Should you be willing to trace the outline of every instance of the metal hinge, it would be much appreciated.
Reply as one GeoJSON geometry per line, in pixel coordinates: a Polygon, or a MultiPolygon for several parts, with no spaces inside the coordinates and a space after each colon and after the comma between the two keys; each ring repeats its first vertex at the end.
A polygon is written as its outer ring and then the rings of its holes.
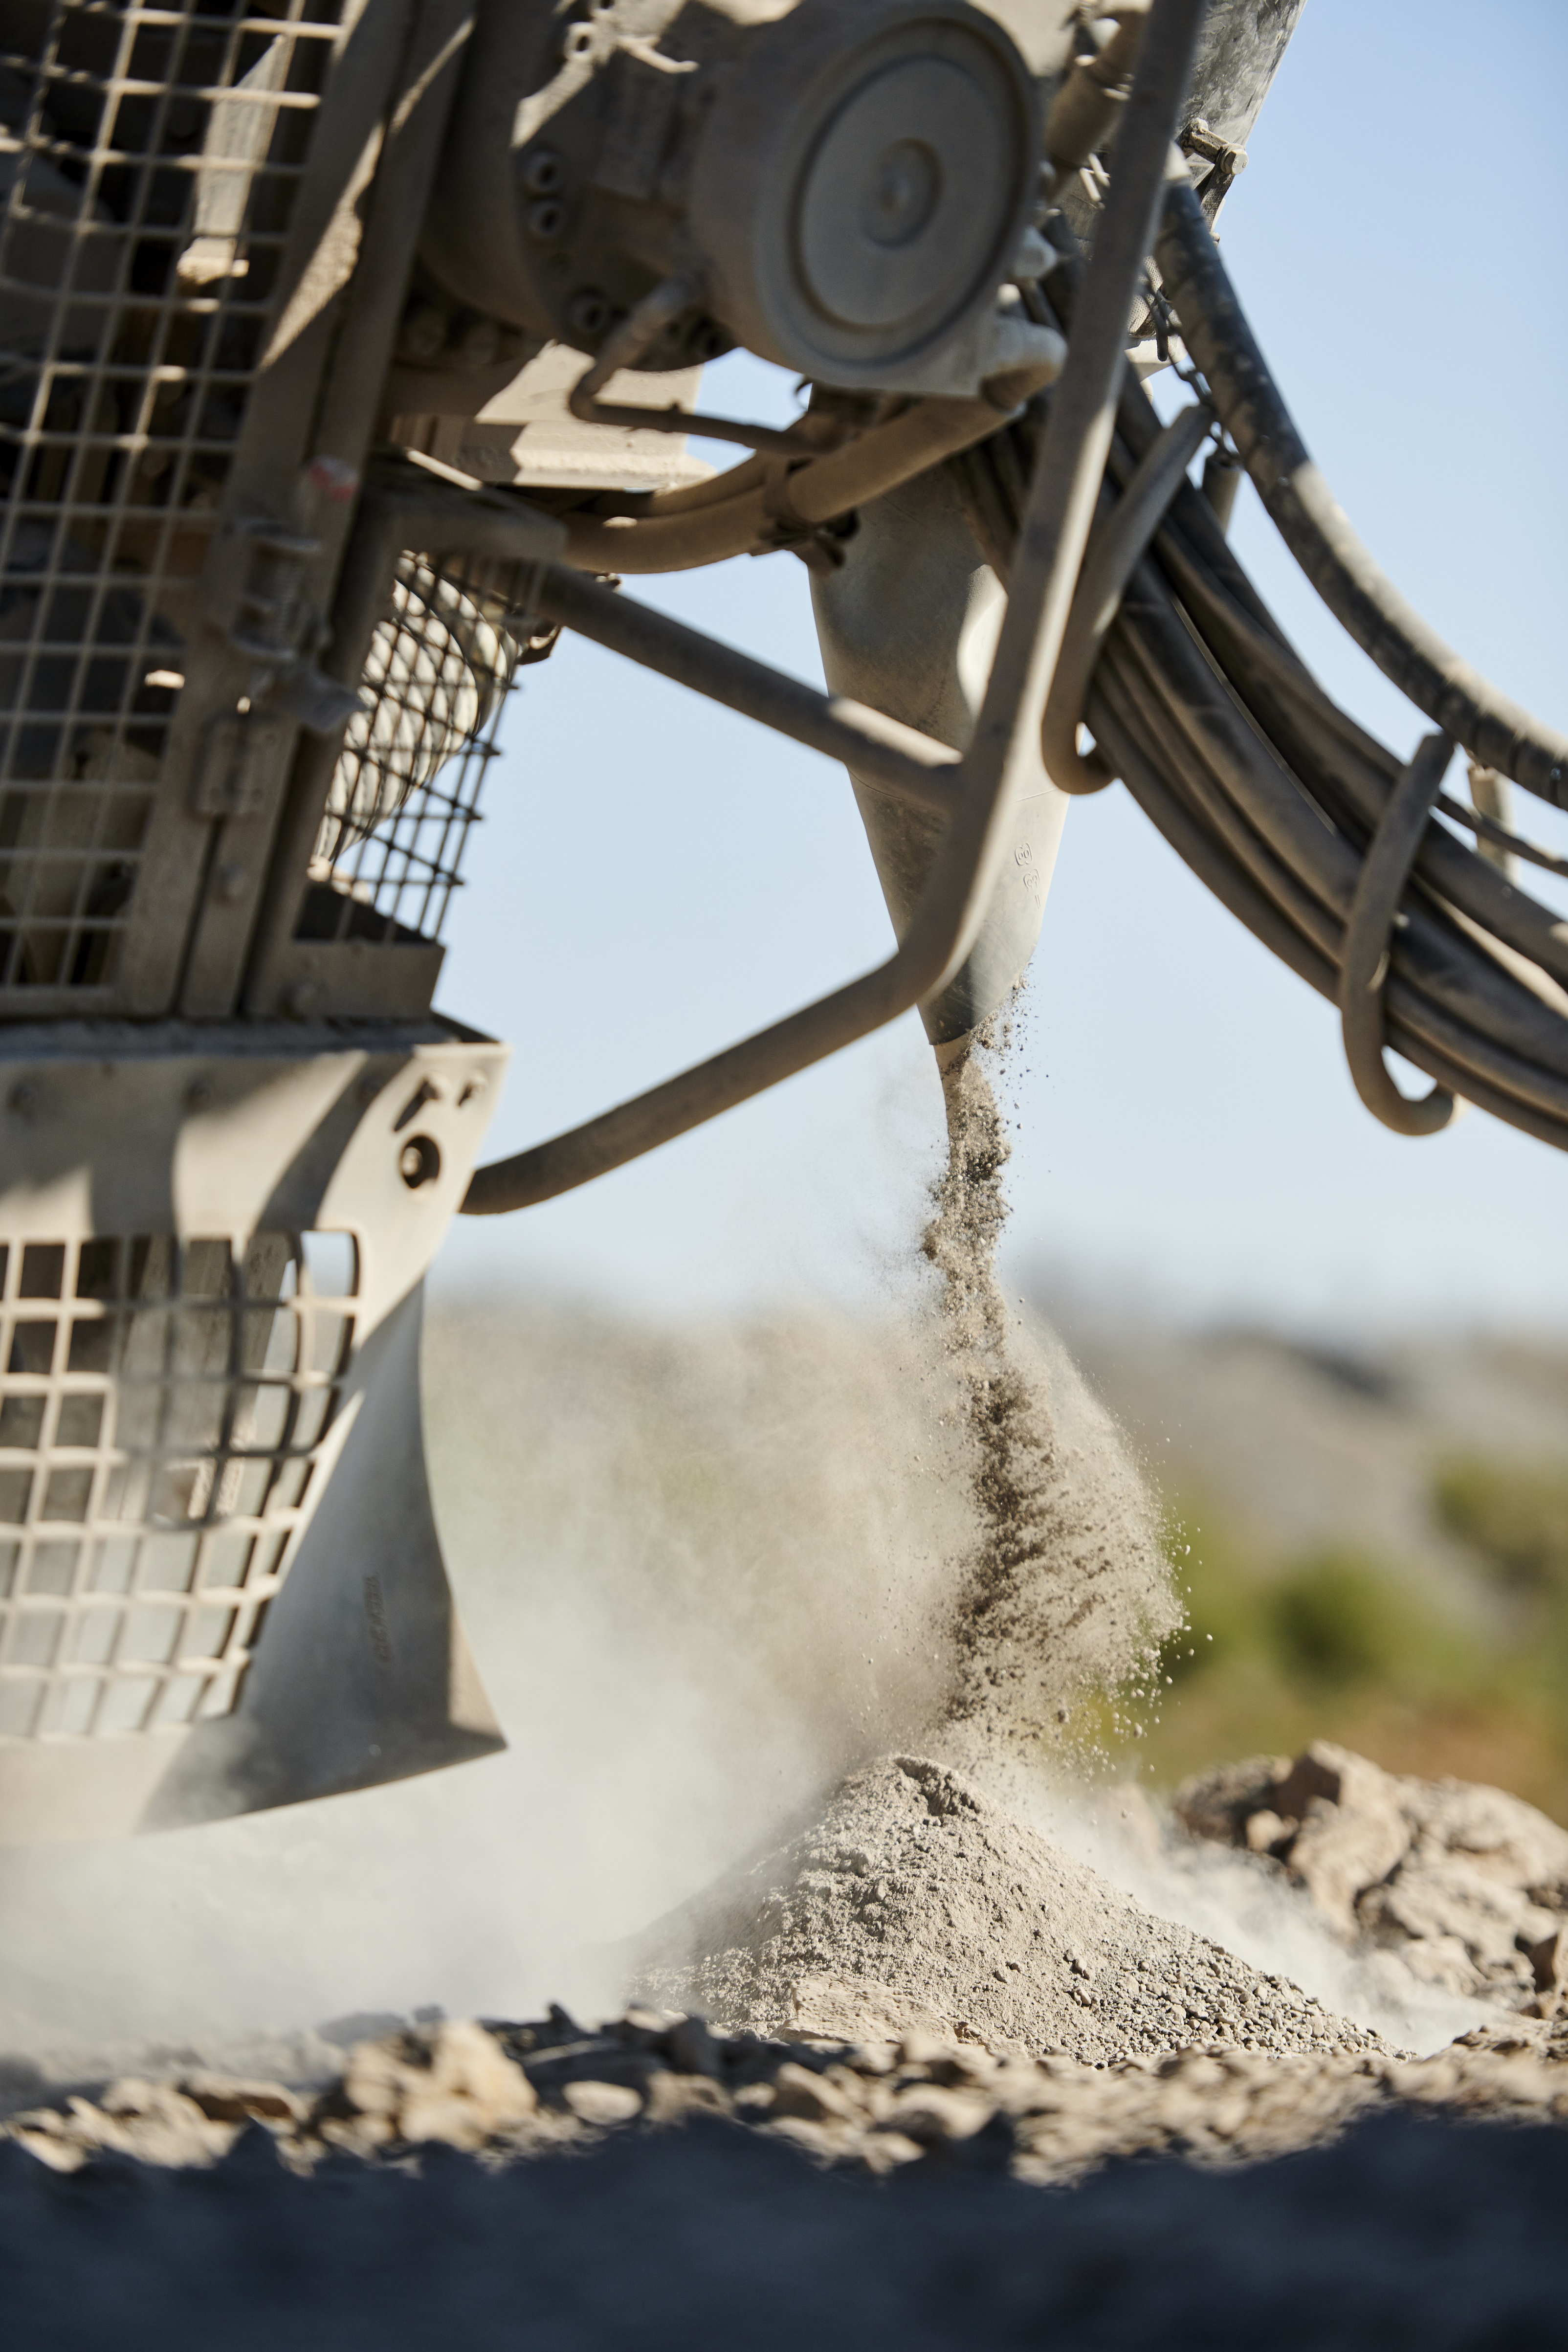
{"type": "Polygon", "coordinates": [[[1184,152],[1207,163],[1210,168],[1194,182],[1194,189],[1211,220],[1236,178],[1247,166],[1248,155],[1246,148],[1227,141],[1211,131],[1206,121],[1198,117],[1183,131],[1178,142],[1184,152]]]}

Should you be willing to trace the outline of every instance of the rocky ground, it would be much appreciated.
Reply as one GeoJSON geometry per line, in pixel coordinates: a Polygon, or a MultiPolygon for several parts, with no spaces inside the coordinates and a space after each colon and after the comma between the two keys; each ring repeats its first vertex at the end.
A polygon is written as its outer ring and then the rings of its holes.
{"type": "Polygon", "coordinates": [[[1072,2351],[1378,2352],[1410,2343],[1434,2352],[1547,2345],[1559,2339],[1568,2282],[1561,2215],[1568,2194],[1568,2137],[1558,2127],[1486,2128],[1401,2112],[1360,2124],[1335,2142],[1270,2162],[1222,2168],[1177,2161],[1109,2164],[1067,2195],[998,2176],[986,2135],[877,2179],[862,2170],[824,2169],[782,2134],[699,2116],[681,2129],[611,2128],[593,2146],[510,2166],[431,2147],[373,2164],[328,2158],[307,2180],[279,2166],[269,2140],[255,2130],[210,2169],[177,2172],[113,2158],[64,2179],[21,2152],[0,2149],[0,2220],[9,2340],[57,2352],[222,2346],[229,2352],[643,2352],[742,2345],[750,2352],[857,2352],[888,2344],[911,2352],[1047,2346],[1072,2351]]]}
{"type": "Polygon", "coordinates": [[[1316,1741],[1296,1759],[1257,1757],[1192,1778],[1176,1791],[1174,1812],[1191,1836],[1245,1849],[1269,1863],[1307,1893],[1329,1927],[1350,1946],[1390,1953],[1422,1982],[1526,2015],[1557,2016],[1568,1979],[1568,1831],[1507,1791],[1451,1780],[1434,1781],[1392,1774],[1333,1743],[1316,1741]]]}
{"type": "Polygon", "coordinates": [[[1103,2064],[1064,2056],[1032,2058],[912,2031],[894,2043],[715,2033],[703,2021],[636,2008],[600,2031],[586,2030],[561,2011],[534,2023],[448,2021],[356,2045],[338,2080],[313,2094],[199,2069],[156,2080],[131,2077],[10,2118],[3,2137],[56,2174],[89,2174],[106,2157],[161,2167],[211,2168],[264,2135],[287,2169],[306,2178],[342,2158],[406,2166],[432,2148],[457,2149],[496,2164],[584,2153],[617,2132],[651,2142],[697,2119],[716,2119],[787,2142],[822,2163],[882,2175],[914,2167],[973,2168],[1046,2186],[1061,2185],[1115,2158],[1178,2154],[1207,2161],[1260,2160],[1312,2146],[1374,2115],[1428,2113],[1520,2123],[1568,2122],[1568,2027],[1480,2029],[1436,2056],[1416,2060],[1381,2049],[1261,2052],[1218,2041],[1103,2064]]]}
{"type": "Polygon", "coordinates": [[[1485,1998],[1496,2019],[1428,2057],[1413,2057],[1189,1931],[1160,1921],[942,1763],[892,1757],[850,1776],[809,1822],[666,1921],[640,1946],[642,2002],[591,2029],[559,2009],[533,2022],[444,2019],[358,2041],[326,2084],[258,2080],[191,2065],[60,2088],[0,2125],[0,2224],[13,2341],[50,2347],[287,2343],[306,2352],[506,2347],[822,2346],[988,2344],[1492,2347],[1553,2339],[1568,2286],[1561,2209],[1568,2179],[1568,2028],[1556,1970],[1568,1883],[1568,1833],[1500,1791],[1399,1780],[1322,1742],[1300,1758],[1220,1768],[1179,1793],[1180,1838],[1241,1848],[1306,1892],[1347,1947],[1396,1945],[1412,1974],[1485,1998]]]}
{"type": "Polygon", "coordinates": [[[12,2120],[0,2152],[0,2215],[11,2341],[56,2347],[288,2344],[294,2352],[423,2352],[426,2347],[673,2347],[735,2341],[757,2347],[1005,2345],[1271,2347],[1502,2346],[1555,2340],[1568,2280],[1561,2219],[1568,2172],[1568,2035],[1544,2025],[1483,2032],[1426,2062],[1378,2053],[1266,2053],[1221,2043],[1099,2066],[1070,2057],[1028,2058],[909,2032],[894,2045],[769,2041],[635,2010],[601,2032],[585,2032],[562,2012],[531,2025],[446,2022],[357,2046],[338,2082],[312,2096],[206,2073],[120,2084],[12,2120]]]}

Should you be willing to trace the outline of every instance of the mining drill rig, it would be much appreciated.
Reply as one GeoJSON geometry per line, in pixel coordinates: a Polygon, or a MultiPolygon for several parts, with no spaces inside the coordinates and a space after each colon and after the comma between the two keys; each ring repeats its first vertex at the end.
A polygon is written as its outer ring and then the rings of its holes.
{"type": "Polygon", "coordinates": [[[1563,865],[1513,831],[1511,785],[1563,806],[1567,745],[1461,664],[1380,574],[1312,463],[1226,274],[1213,231],[1301,0],[6,0],[0,66],[0,444],[6,485],[0,593],[0,1839],[117,1835],[359,1788],[483,1754],[502,1743],[453,1611],[423,1480],[417,1359],[422,1279],[451,1216],[522,1210],[657,1147],[912,1008],[949,1055],[1014,987],[1033,950],[1068,800],[1119,782],[1230,910],[1336,1008],[1355,1085],[1378,1118],[1421,1135],[1471,1102],[1556,1146],[1568,1142],[1568,939],[1518,877],[1563,865]],[[848,767],[898,941],[887,961],[716,1056],[507,1161],[476,1165],[506,1049],[432,1010],[444,918],[510,689],[566,628],[848,767]],[[1346,718],[1305,669],[1227,544],[1228,508],[1243,470],[1315,588],[1428,727],[1408,761],[1346,718]],[[803,567],[830,688],[820,694],[650,609],[635,582],[743,553],[803,567]],[[737,345],[796,373],[809,397],[787,430],[702,411],[701,367],[737,345]],[[1162,423],[1144,380],[1169,366],[1191,394],[1162,423]],[[1388,1072],[1390,1046],[1434,1082],[1412,1099],[1388,1072]],[[687,455],[693,433],[737,450],[716,472],[687,455]]]}

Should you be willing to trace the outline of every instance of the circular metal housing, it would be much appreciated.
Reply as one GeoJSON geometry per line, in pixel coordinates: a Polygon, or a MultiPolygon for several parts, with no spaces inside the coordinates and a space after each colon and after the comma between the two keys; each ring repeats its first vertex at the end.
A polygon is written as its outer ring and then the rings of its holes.
{"type": "Polygon", "coordinates": [[[761,31],[723,76],[694,161],[686,209],[689,238],[708,267],[712,308],[750,349],[815,378],[852,386],[884,383],[962,332],[992,306],[1025,222],[1035,184],[1038,131],[1035,84],[1011,40],[998,22],[957,0],[870,8],[861,0],[808,0],[761,31]]]}

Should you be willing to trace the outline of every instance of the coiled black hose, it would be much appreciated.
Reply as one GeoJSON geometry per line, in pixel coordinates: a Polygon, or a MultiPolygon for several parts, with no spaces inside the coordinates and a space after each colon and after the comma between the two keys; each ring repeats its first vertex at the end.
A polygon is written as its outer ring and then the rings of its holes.
{"type": "MultiPolygon", "coordinates": [[[[1090,678],[1082,713],[1105,777],[1119,776],[1172,847],[1251,932],[1330,1001],[1340,1003],[1345,936],[1363,867],[1405,764],[1336,706],[1297,656],[1239,564],[1208,501],[1184,479],[1127,585],[1090,678]]],[[[1425,826],[1377,977],[1386,1042],[1449,1093],[1560,1149],[1568,1149],[1568,926],[1434,817],[1425,826]]],[[[1449,737],[1542,797],[1563,803],[1568,743],[1507,701],[1437,640],[1371,563],[1310,461],[1243,318],[1197,201],[1181,187],[1169,196],[1157,256],[1186,346],[1206,380],[1209,398],[1307,575],[1364,648],[1449,737]]],[[[1041,414],[1039,403],[1012,426],[948,463],[983,548],[1005,580],[1041,414]]],[[[1162,426],[1142,385],[1126,382],[1102,503],[1102,525],[1162,426]]],[[[1431,1122],[1400,1116],[1391,1088],[1368,1086],[1355,1071],[1364,1101],[1403,1132],[1431,1131],[1431,1122]]],[[[1071,267],[1050,280],[1053,308],[1071,320],[1071,267]]]]}

